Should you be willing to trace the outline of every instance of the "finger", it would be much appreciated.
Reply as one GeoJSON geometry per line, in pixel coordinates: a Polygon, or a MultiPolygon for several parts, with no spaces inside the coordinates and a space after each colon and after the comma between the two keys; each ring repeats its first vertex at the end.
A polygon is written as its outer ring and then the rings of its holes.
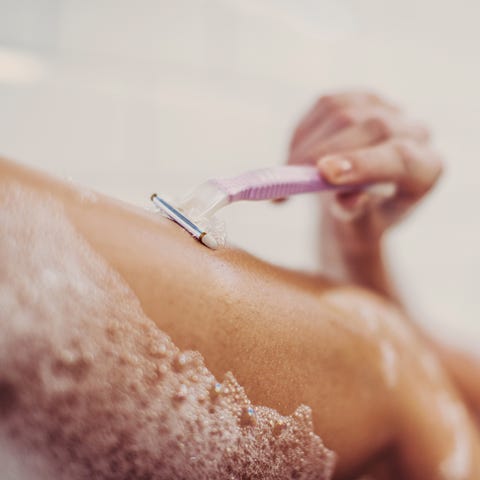
{"type": "Polygon", "coordinates": [[[301,122],[293,134],[290,146],[291,149],[295,148],[308,134],[313,127],[318,126],[330,115],[342,110],[355,107],[363,109],[369,106],[382,107],[393,112],[399,112],[399,108],[376,95],[368,92],[355,91],[350,92],[323,96],[316,102],[314,106],[301,122]]]}
{"type": "Polygon", "coordinates": [[[360,123],[353,125],[342,130],[323,141],[317,142],[306,155],[310,158],[318,158],[323,155],[368,147],[388,140],[394,137],[401,137],[410,138],[419,142],[426,142],[429,138],[429,132],[423,125],[412,121],[404,117],[377,114],[360,123]]]}
{"type": "Polygon", "coordinates": [[[298,145],[290,151],[289,164],[311,163],[323,154],[361,148],[378,143],[396,135],[401,136],[408,136],[419,141],[427,141],[429,137],[429,132],[424,126],[383,106],[378,107],[341,109],[332,114],[321,124],[312,129],[298,145]]]}
{"type": "Polygon", "coordinates": [[[343,109],[337,111],[326,118],[324,122],[315,126],[310,132],[304,136],[303,140],[293,148],[291,150],[288,162],[290,164],[307,163],[315,161],[318,158],[309,156],[316,146],[324,142],[331,135],[348,128],[360,122],[366,114],[365,111],[357,109],[343,109]]]}
{"type": "Polygon", "coordinates": [[[341,185],[357,185],[380,182],[395,182],[401,191],[419,196],[429,190],[434,184],[443,170],[442,162],[439,156],[425,145],[408,139],[393,139],[373,147],[341,154],[328,155],[322,158],[318,164],[320,171],[330,183],[341,185]]]}

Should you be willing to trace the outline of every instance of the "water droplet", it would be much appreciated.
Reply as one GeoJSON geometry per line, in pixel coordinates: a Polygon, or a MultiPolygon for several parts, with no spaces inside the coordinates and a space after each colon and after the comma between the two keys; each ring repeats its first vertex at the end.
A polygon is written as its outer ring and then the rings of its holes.
{"type": "Polygon", "coordinates": [[[160,378],[165,376],[168,372],[168,366],[165,364],[161,364],[157,366],[157,374],[160,378]]]}
{"type": "Polygon", "coordinates": [[[277,436],[285,429],[286,425],[284,421],[280,419],[275,422],[274,421],[273,430],[273,434],[277,436]]]}
{"type": "Polygon", "coordinates": [[[293,417],[298,420],[302,420],[304,417],[304,412],[299,409],[298,409],[293,413],[293,417]]]}
{"type": "Polygon", "coordinates": [[[256,424],[257,420],[255,411],[253,407],[249,406],[250,407],[243,408],[240,420],[242,426],[252,426],[256,424]]]}
{"type": "Polygon", "coordinates": [[[165,344],[161,343],[154,342],[150,345],[149,349],[149,353],[153,356],[156,357],[161,358],[165,357],[167,353],[167,348],[165,344]]]}
{"type": "Polygon", "coordinates": [[[183,352],[175,357],[173,364],[176,371],[179,372],[183,369],[188,362],[188,358],[183,352]]]}
{"type": "Polygon", "coordinates": [[[178,401],[186,400],[184,399],[187,397],[188,391],[187,386],[183,384],[181,384],[179,388],[174,395],[174,399],[178,401]]]}
{"type": "Polygon", "coordinates": [[[72,364],[76,361],[77,357],[77,356],[73,351],[69,350],[62,350],[59,355],[59,360],[65,364],[72,364]]]}
{"type": "Polygon", "coordinates": [[[212,399],[212,400],[216,399],[219,395],[223,393],[222,391],[223,389],[222,384],[217,382],[212,387],[210,391],[210,396],[212,399]]]}

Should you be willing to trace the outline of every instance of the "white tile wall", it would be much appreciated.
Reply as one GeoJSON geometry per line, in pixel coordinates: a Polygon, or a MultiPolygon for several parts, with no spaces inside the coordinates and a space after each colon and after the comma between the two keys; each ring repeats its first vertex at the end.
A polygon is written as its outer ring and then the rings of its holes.
{"type": "MultiPolygon", "coordinates": [[[[434,127],[438,147],[449,158],[449,170],[440,187],[410,221],[396,231],[390,245],[395,264],[412,300],[417,301],[436,330],[448,330],[451,335],[469,339],[474,347],[480,338],[479,269],[480,219],[478,193],[479,181],[480,69],[478,59],[480,3],[470,0],[460,2],[351,0],[0,0],[0,152],[22,161],[74,179],[121,198],[142,204],[153,189],[177,194],[210,176],[234,174],[246,169],[282,162],[290,128],[310,102],[325,89],[368,86],[388,94],[434,127]]],[[[224,211],[231,241],[269,260],[293,267],[315,269],[315,200],[306,196],[282,205],[236,205],[224,211]]]]}

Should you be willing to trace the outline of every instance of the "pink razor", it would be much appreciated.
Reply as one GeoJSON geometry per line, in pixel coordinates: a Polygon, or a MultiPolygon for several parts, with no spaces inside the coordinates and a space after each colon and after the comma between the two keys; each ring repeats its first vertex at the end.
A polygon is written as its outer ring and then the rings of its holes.
{"type": "MultiPolygon", "coordinates": [[[[170,218],[187,230],[193,236],[211,248],[216,248],[207,243],[208,235],[199,225],[202,219],[209,218],[220,209],[234,202],[245,200],[249,201],[270,200],[304,193],[328,191],[352,191],[352,186],[338,186],[328,183],[320,174],[317,168],[310,166],[281,166],[251,171],[232,178],[210,180],[200,185],[175,207],[166,202],[155,194],[151,197],[154,204],[170,218]]],[[[366,188],[374,188],[373,184],[356,187],[360,190],[366,188]]]]}
{"type": "Polygon", "coordinates": [[[250,171],[236,177],[221,179],[212,179],[202,184],[193,191],[178,205],[182,211],[194,212],[194,216],[201,216],[210,215],[227,205],[241,200],[254,201],[282,198],[305,193],[337,190],[352,190],[352,187],[341,187],[330,184],[321,176],[317,168],[309,166],[281,166],[250,171]]]}

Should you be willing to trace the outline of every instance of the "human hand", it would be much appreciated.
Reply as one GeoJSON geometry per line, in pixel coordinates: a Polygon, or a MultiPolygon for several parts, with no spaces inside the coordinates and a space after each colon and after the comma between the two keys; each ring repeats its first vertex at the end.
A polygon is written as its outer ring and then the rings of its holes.
{"type": "Polygon", "coordinates": [[[439,156],[429,147],[429,132],[423,125],[411,120],[398,108],[375,94],[360,92],[349,92],[321,97],[298,125],[291,140],[288,164],[316,164],[324,177],[333,184],[352,186],[352,193],[338,193],[322,201],[324,221],[337,241],[349,249],[364,249],[377,244],[384,232],[401,218],[434,186],[442,171],[442,163],[439,156]],[[374,184],[388,182],[392,188],[360,191],[354,188],[366,184],[374,184]]]}

